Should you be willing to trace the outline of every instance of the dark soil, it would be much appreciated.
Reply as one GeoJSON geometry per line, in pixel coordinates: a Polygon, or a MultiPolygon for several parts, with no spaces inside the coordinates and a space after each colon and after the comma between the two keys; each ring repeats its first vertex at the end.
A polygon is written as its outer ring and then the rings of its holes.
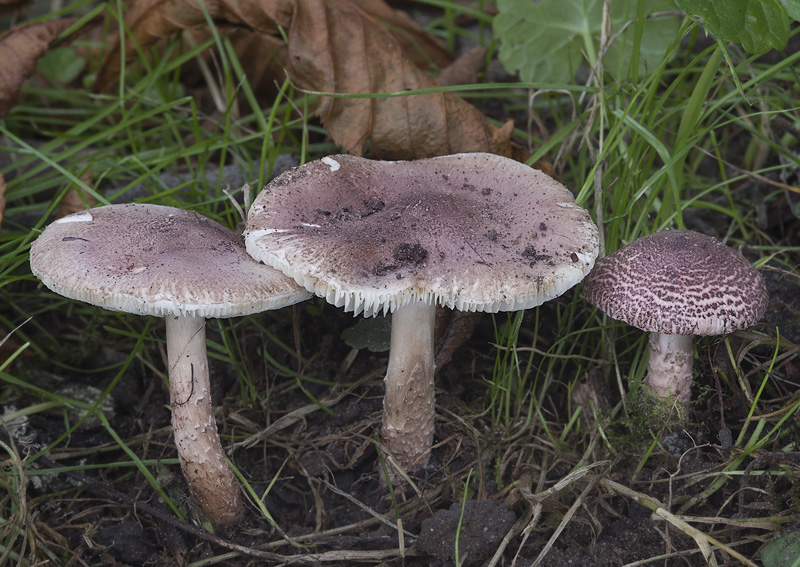
{"type": "MultiPolygon", "coordinates": [[[[39,535],[73,565],[180,565],[216,556],[218,565],[282,564],[317,565],[455,566],[456,541],[461,565],[618,566],[663,556],[656,565],[679,566],[706,565],[695,541],[676,526],[653,514],[642,497],[684,517],[717,518],[693,525],[748,557],[756,557],[763,542],[775,535],[767,528],[739,523],[744,519],[797,515],[800,492],[796,463],[779,447],[798,438],[794,422],[784,422],[782,442],[744,457],[735,443],[750,408],[735,383],[718,386],[711,368],[735,376],[717,341],[702,341],[692,425],[660,432],[662,442],[645,461],[642,457],[653,442],[649,431],[635,431],[630,424],[647,423],[647,415],[620,420],[611,382],[595,369],[576,391],[595,400],[606,443],[591,420],[561,444],[554,444],[564,426],[568,391],[552,388],[543,406],[551,437],[534,421],[496,430],[483,410],[493,358],[485,358],[495,337],[490,316],[483,316],[471,338],[439,373],[439,418],[431,467],[393,489],[395,502],[383,482],[375,440],[379,431],[385,354],[349,351],[339,335],[356,322],[352,317],[318,301],[297,310],[304,360],[302,387],[274,368],[295,368],[295,359],[247,322],[208,323],[211,342],[235,336],[248,356],[235,364],[212,359],[219,425],[233,462],[263,501],[280,531],[251,504],[240,526],[216,536],[202,536],[202,519],[191,503],[177,463],[149,468],[189,521],[181,524],[136,468],[110,465],[130,460],[97,419],[87,420],[65,438],[65,415],[60,409],[33,414],[13,431],[13,444],[22,456],[54,443],[48,457],[29,463],[28,503],[39,535]],[[266,406],[241,388],[240,372],[249,372],[260,392],[270,391],[266,406]],[[739,471],[714,489],[724,467],[739,471]],[[331,406],[331,415],[314,406],[311,395],[331,406]],[[57,474],[51,469],[72,465],[83,471],[57,474]],[[274,362],[265,366],[260,345],[265,344],[274,362]],[[592,464],[587,473],[570,478],[570,472],[592,464]],[[398,515],[402,521],[403,539],[398,538],[398,515]],[[613,482],[636,492],[621,493],[613,482]],[[36,477],[39,467],[52,470],[36,477]]],[[[116,328],[119,322],[101,311],[88,308],[67,321],[45,313],[39,321],[54,336],[72,337],[60,345],[40,343],[53,360],[68,360],[80,371],[53,365],[46,359],[25,355],[11,368],[11,374],[75,399],[85,394],[90,402],[112,383],[131,346],[127,340],[100,332],[104,325],[116,328]]],[[[150,340],[143,348],[154,364],[132,363],[111,391],[105,413],[113,429],[139,458],[161,460],[175,457],[169,425],[168,399],[161,377],[152,371],[160,366],[162,344],[150,340]]],[[[779,328],[784,339],[798,341],[799,309],[794,277],[768,266],[764,271],[773,301],[760,330],[779,328]]],[[[785,407],[785,396],[797,391],[797,370],[790,358],[776,364],[761,414],[785,407]]],[[[755,345],[752,336],[744,332],[733,339],[734,353],[746,352],[741,368],[756,390],[762,373],[749,371],[768,365],[774,348],[755,345]]],[[[293,329],[289,311],[260,317],[261,326],[291,345],[293,329]]],[[[5,411],[37,402],[21,389],[11,388],[5,393],[5,411]]],[[[571,299],[571,294],[541,309],[540,318],[550,320],[571,299]]],[[[715,551],[719,564],[739,564],[723,551],[715,551]]],[[[149,336],[163,338],[163,329],[153,320],[149,336]]],[[[544,342],[554,329],[542,329],[544,342]]],[[[81,416],[67,415],[70,424],[81,416]]]]}

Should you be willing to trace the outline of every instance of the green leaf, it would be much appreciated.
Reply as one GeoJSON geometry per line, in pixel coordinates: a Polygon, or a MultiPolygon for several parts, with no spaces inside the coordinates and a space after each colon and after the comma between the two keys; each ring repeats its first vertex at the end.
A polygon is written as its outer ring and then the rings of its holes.
{"type": "MultiPolygon", "coordinates": [[[[708,32],[723,41],[740,43],[745,50],[754,54],[762,54],[772,49],[782,49],[786,46],[789,36],[789,15],[781,0],[676,0],[678,6],[694,19],[698,20],[708,32]]],[[[800,3],[796,0],[787,0],[787,5],[792,4],[791,9],[795,18],[800,10],[800,3]]]]}
{"type": "Polygon", "coordinates": [[[800,21],[800,0],[782,0],[782,3],[787,13],[790,18],[796,21],[800,21]]]}
{"type": "Polygon", "coordinates": [[[74,49],[70,47],[51,49],[39,61],[37,67],[40,72],[49,77],[62,84],[68,84],[78,77],[84,69],[86,65],[86,61],[82,58],[78,57],[74,49]]]}
{"type": "Polygon", "coordinates": [[[796,530],[771,541],[765,545],[761,553],[761,559],[765,567],[796,567],[800,566],[800,531],[796,530]]]}
{"type": "Polygon", "coordinates": [[[372,352],[383,352],[388,351],[390,346],[391,324],[391,317],[379,317],[372,318],[362,318],[354,325],[346,329],[341,333],[341,337],[349,347],[359,349],[366,348],[372,352]]]}
{"type": "MultiPolygon", "coordinates": [[[[572,83],[575,72],[582,65],[595,64],[598,56],[602,17],[603,0],[542,0],[538,3],[533,0],[497,0],[498,13],[493,22],[494,31],[500,42],[499,59],[508,72],[519,72],[523,82],[572,83]]],[[[603,60],[605,70],[617,76],[620,80],[625,79],[632,59],[636,55],[641,71],[657,66],[663,58],[669,43],[674,38],[680,22],[674,17],[649,18],[639,23],[639,27],[644,26],[638,54],[633,54],[634,36],[637,28],[636,15],[638,2],[634,0],[617,0],[611,4],[612,35],[629,23],[620,37],[616,38],[603,60]]],[[[643,3],[644,15],[669,9],[671,3],[663,0],[638,0],[643,3]]]]}

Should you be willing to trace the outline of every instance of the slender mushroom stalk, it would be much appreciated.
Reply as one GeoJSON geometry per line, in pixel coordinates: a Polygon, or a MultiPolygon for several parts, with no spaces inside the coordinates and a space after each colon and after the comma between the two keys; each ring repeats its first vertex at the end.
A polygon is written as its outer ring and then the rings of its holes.
{"type": "Polygon", "coordinates": [[[244,234],[250,255],[294,278],[297,283],[336,306],[368,317],[393,312],[390,358],[386,376],[382,441],[400,468],[413,473],[427,464],[433,441],[435,420],[432,333],[436,305],[458,310],[494,312],[527,309],[557,297],[580,281],[591,268],[598,252],[597,229],[586,211],[577,205],[568,189],[543,173],[509,159],[489,154],[469,153],[412,161],[378,161],[345,155],[329,156],[288,171],[269,183],[253,202],[244,234]]]}
{"type": "Polygon", "coordinates": [[[205,318],[200,317],[166,316],[166,331],[173,432],[176,447],[183,473],[192,494],[208,520],[215,526],[231,526],[241,517],[242,507],[239,485],[227,462],[219,437],[212,407],[206,343],[205,318]]]}
{"type": "Polygon", "coordinates": [[[436,309],[435,304],[417,300],[395,310],[392,316],[389,362],[385,379],[384,409],[381,436],[384,444],[398,465],[404,470],[412,470],[426,466],[430,455],[429,450],[433,443],[435,414],[434,407],[434,324],[436,309]]]}
{"type": "Polygon", "coordinates": [[[666,399],[673,399],[682,404],[688,403],[691,397],[692,374],[693,364],[693,347],[694,337],[690,335],[684,335],[654,332],[649,335],[649,357],[647,375],[647,384],[657,396],[666,399]]]}
{"type": "Polygon", "coordinates": [[[113,310],[166,318],[171,406],[176,447],[188,486],[203,512],[217,530],[235,524],[243,508],[238,484],[225,459],[212,410],[205,336],[205,317],[219,318],[246,315],[279,308],[309,298],[310,294],[282,274],[255,261],[245,252],[241,239],[228,229],[196,213],[171,207],[140,204],[127,204],[101,207],[65,217],[49,225],[32,246],[30,260],[32,272],[50,289],[64,296],[113,310]]]}

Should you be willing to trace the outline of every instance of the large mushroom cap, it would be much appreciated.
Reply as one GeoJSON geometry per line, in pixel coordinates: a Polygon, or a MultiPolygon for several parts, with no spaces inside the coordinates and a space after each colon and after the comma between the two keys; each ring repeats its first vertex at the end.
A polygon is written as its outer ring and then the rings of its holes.
{"type": "Polygon", "coordinates": [[[346,155],[330,156],[284,173],[265,187],[253,204],[244,236],[249,254],[295,278],[298,283],[345,310],[368,315],[391,311],[416,299],[463,310],[495,312],[530,308],[560,295],[580,281],[591,268],[598,253],[598,231],[587,212],[576,204],[569,190],[546,174],[496,154],[461,154],[407,162],[377,161],[346,155]]]}
{"type": "Polygon", "coordinates": [[[582,292],[586,299],[611,317],[650,332],[687,335],[718,335],[749,327],[757,321],[766,309],[768,296],[765,284],[757,270],[740,254],[712,237],[688,230],[665,230],[641,238],[600,260],[583,282],[582,292]]]}
{"type": "Polygon", "coordinates": [[[174,315],[217,318],[245,315],[281,307],[308,298],[308,293],[278,271],[269,269],[255,261],[247,254],[242,243],[231,231],[201,215],[177,208],[147,204],[125,204],[101,207],[67,216],[50,224],[32,245],[30,256],[31,271],[50,289],[64,296],[113,310],[156,316],[174,315]]]}

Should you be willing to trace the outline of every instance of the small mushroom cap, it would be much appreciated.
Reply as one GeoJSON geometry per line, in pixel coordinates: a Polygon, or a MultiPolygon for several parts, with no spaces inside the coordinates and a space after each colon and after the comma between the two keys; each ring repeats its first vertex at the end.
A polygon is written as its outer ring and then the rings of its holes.
{"type": "Polygon", "coordinates": [[[32,245],[30,256],[31,271],[50,289],[61,295],[113,310],[145,315],[165,316],[172,315],[222,318],[251,314],[292,304],[308,298],[310,294],[281,273],[256,262],[247,254],[242,242],[230,230],[199,214],[181,209],[149,204],[124,204],[99,207],[67,216],[50,224],[32,245]]]}
{"type": "Polygon", "coordinates": [[[252,256],[292,276],[299,284],[335,305],[368,317],[420,300],[466,311],[506,311],[530,308],[558,296],[579,282],[591,268],[598,253],[598,231],[587,212],[576,204],[568,189],[543,173],[515,161],[495,155],[474,153],[403,162],[370,160],[348,155],[328,156],[285,173],[268,184],[253,203],[245,233],[246,247],[252,256]]]}
{"type": "Polygon", "coordinates": [[[645,331],[685,335],[714,335],[725,334],[751,326],[762,316],[767,306],[768,294],[763,279],[756,269],[741,254],[712,237],[688,230],[665,230],[641,238],[598,261],[583,283],[582,292],[586,299],[608,315],[645,331]]]}

